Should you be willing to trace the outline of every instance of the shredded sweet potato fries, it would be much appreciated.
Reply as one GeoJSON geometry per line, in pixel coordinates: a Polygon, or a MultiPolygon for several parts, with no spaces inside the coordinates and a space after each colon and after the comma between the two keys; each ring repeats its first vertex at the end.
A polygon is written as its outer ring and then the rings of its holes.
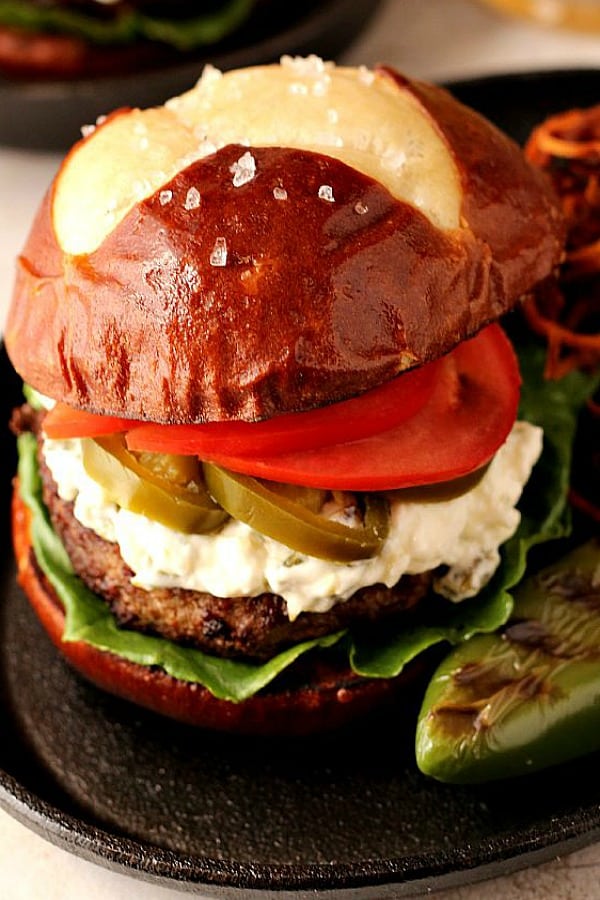
{"type": "MultiPolygon", "coordinates": [[[[587,109],[572,109],[549,118],[532,132],[525,148],[526,154],[533,164],[547,171],[561,200],[568,227],[565,259],[557,278],[548,280],[526,300],[523,307],[526,318],[531,327],[547,341],[548,349],[545,375],[550,378],[559,378],[576,367],[595,372],[600,365],[600,105],[587,109]]],[[[570,497],[572,504],[595,521],[600,522],[600,501],[597,496],[599,472],[597,437],[600,426],[600,401],[597,397],[589,401],[586,413],[591,445],[585,448],[590,463],[583,490],[573,486],[570,497]]]]}

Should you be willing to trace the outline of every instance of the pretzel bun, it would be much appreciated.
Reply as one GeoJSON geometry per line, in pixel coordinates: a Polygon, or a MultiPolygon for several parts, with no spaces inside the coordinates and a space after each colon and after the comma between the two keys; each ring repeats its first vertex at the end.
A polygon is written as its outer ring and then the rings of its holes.
{"type": "Polygon", "coordinates": [[[76,144],[64,162],[40,210],[19,261],[15,292],[6,327],[6,349],[22,377],[43,393],[85,410],[169,423],[259,419],[348,398],[442,354],[510,308],[560,260],[563,222],[542,176],[528,166],[514,142],[440,88],[409,80],[390,69],[341,68],[310,58],[222,74],[208,67],[196,88],[156,109],[117,111],[76,144]]]}

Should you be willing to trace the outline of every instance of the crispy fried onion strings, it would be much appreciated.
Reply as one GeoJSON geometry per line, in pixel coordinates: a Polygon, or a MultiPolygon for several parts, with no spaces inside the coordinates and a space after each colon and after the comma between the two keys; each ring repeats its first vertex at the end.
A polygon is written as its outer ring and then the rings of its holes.
{"type": "Polygon", "coordinates": [[[547,172],[562,203],[568,230],[565,259],[557,280],[548,280],[525,301],[524,311],[530,326],[548,341],[546,376],[552,378],[558,378],[575,368],[593,369],[600,365],[600,104],[588,109],[573,109],[548,118],[531,133],[524,152],[532,163],[547,172]]]}
{"type": "MultiPolygon", "coordinates": [[[[595,372],[600,364],[600,105],[587,109],[572,109],[549,118],[533,131],[524,150],[532,163],[547,172],[561,201],[567,224],[566,254],[557,276],[544,282],[524,303],[524,313],[531,327],[547,340],[546,377],[559,378],[576,367],[595,372]]],[[[600,430],[600,402],[598,397],[590,400],[582,420],[580,435],[585,446],[583,469],[570,492],[570,503],[593,521],[600,522],[600,503],[597,498],[599,478],[598,465],[599,456],[597,436],[600,430]]]]}

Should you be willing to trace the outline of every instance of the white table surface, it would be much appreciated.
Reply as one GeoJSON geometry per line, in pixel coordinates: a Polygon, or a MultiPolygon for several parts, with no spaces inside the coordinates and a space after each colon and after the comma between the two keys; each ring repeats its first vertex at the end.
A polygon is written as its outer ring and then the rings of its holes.
{"type": "MultiPolygon", "coordinates": [[[[388,0],[368,29],[346,54],[344,62],[370,65],[380,61],[394,65],[411,75],[440,80],[519,70],[600,66],[600,37],[560,31],[502,17],[471,0],[388,0]]],[[[138,900],[165,900],[188,894],[146,883],[86,862],[51,845],[0,810],[0,899],[11,900],[119,900],[134,897],[138,900]]],[[[13,276],[13,260],[22,244],[35,209],[60,160],[55,155],[0,148],[0,325],[3,321],[13,276]]],[[[520,900],[587,900],[600,897],[600,845],[596,845],[538,867],[482,884],[446,891],[439,895],[446,900],[492,900],[498,897],[520,900]]]]}

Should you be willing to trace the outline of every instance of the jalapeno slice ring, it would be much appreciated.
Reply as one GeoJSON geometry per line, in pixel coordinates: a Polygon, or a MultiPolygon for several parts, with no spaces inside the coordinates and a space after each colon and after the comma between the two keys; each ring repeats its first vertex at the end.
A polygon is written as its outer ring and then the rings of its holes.
{"type": "Polygon", "coordinates": [[[373,557],[379,550],[388,531],[388,507],[385,499],[376,495],[367,495],[364,500],[365,508],[362,526],[353,527],[327,517],[314,510],[314,499],[306,493],[308,489],[287,486],[280,491],[277,485],[223,469],[213,464],[204,463],[203,467],[205,482],[212,496],[230,515],[262,533],[301,553],[331,561],[346,562],[373,557]]]}

